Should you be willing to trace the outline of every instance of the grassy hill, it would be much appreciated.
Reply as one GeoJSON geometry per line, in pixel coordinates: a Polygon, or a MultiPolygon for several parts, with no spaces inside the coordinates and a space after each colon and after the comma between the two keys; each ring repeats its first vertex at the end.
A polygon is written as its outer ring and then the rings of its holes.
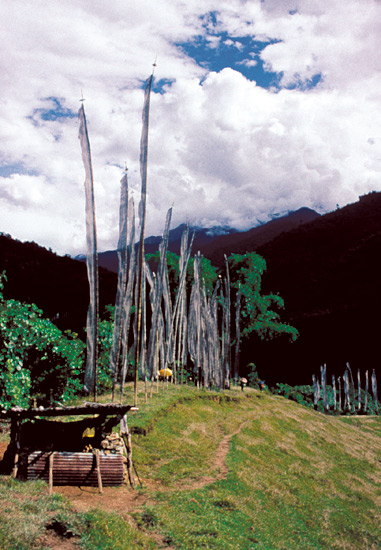
{"type": "MultiPolygon", "coordinates": [[[[243,393],[234,389],[223,394],[170,386],[152,397],[147,404],[139,404],[140,411],[129,415],[129,424],[133,431],[133,454],[136,468],[144,486],[135,489],[110,488],[101,496],[94,495],[94,501],[84,509],[79,496],[68,502],[57,489],[52,497],[48,497],[46,485],[16,482],[0,477],[0,495],[3,504],[0,513],[0,548],[27,550],[37,548],[133,549],[138,548],[207,549],[259,549],[263,550],[316,549],[377,549],[381,538],[379,504],[381,441],[381,423],[379,417],[328,417],[283,398],[249,389],[243,393]],[[53,524],[54,530],[55,542],[51,537],[53,524]]],[[[125,397],[128,402],[132,399],[132,392],[125,397]]]]}

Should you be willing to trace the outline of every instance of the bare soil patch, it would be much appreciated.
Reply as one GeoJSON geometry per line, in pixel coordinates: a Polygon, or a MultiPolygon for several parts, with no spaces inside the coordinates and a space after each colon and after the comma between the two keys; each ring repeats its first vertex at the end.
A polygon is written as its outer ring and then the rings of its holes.
{"type": "Polygon", "coordinates": [[[147,496],[127,486],[113,487],[105,487],[102,494],[100,494],[97,487],[54,486],[54,492],[61,494],[68,498],[77,511],[87,511],[93,508],[98,508],[112,512],[116,512],[124,516],[147,502],[147,496]]]}

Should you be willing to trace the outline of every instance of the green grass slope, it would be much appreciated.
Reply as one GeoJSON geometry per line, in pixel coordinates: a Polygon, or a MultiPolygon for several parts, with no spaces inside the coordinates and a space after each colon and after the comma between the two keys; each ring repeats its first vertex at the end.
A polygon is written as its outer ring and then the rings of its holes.
{"type": "MultiPolygon", "coordinates": [[[[111,515],[99,510],[87,513],[85,518],[56,496],[49,497],[42,485],[28,491],[35,491],[33,500],[40,499],[46,517],[67,518],[62,523],[78,535],[74,540],[77,548],[107,549],[118,548],[236,549],[284,550],[335,549],[380,549],[380,493],[381,423],[378,417],[328,417],[280,397],[248,390],[243,393],[237,390],[220,394],[170,386],[157,394],[146,404],[139,404],[140,410],[129,416],[129,424],[133,429],[133,458],[143,486],[136,491],[147,498],[145,505],[132,511],[131,516],[111,515]]],[[[35,516],[24,515],[16,498],[10,503],[9,480],[3,478],[0,483],[1,496],[8,504],[0,512],[0,548],[50,548],[42,546],[5,545],[10,532],[15,533],[13,516],[18,513],[18,522],[36,521],[35,516]]],[[[25,491],[29,484],[12,484],[11,490],[25,491]]],[[[41,528],[46,525],[47,519],[40,521],[41,528]]]]}

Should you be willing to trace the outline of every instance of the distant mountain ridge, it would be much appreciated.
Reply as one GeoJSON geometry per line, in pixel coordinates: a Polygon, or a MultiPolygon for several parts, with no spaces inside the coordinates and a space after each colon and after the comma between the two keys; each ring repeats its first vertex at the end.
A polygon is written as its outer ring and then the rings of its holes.
{"type": "MultiPolygon", "coordinates": [[[[198,251],[201,247],[205,246],[216,238],[222,235],[228,235],[237,233],[236,229],[225,226],[215,226],[208,228],[204,228],[196,226],[190,226],[190,236],[194,231],[195,235],[193,246],[193,252],[198,251]]],[[[118,262],[116,249],[98,253],[98,261],[99,265],[115,273],[118,273],[118,262]]],[[[180,254],[181,237],[187,224],[182,224],[170,231],[168,247],[169,251],[180,254]]],[[[145,239],[145,254],[155,253],[158,250],[162,237],[163,236],[150,236],[145,239]]],[[[86,261],[85,255],[77,255],[74,259],[81,261],[86,261]]]]}
{"type": "Polygon", "coordinates": [[[320,214],[309,208],[304,207],[296,211],[290,212],[286,215],[272,220],[264,224],[255,227],[247,231],[221,236],[207,243],[203,244],[200,248],[200,252],[211,261],[213,265],[220,267],[224,264],[224,255],[229,256],[233,253],[240,254],[256,250],[261,246],[271,241],[280,235],[298,227],[303,224],[310,222],[320,217],[320,214]]]}
{"type": "MultiPolygon", "coordinates": [[[[206,257],[211,260],[212,264],[218,267],[223,266],[225,253],[228,257],[232,252],[242,254],[248,251],[255,250],[260,246],[272,240],[280,234],[313,220],[320,216],[317,212],[305,207],[275,219],[244,232],[240,232],[236,229],[226,226],[215,226],[207,228],[203,228],[196,226],[190,226],[190,235],[195,234],[192,253],[194,254],[199,251],[206,257]]],[[[118,273],[118,262],[116,249],[99,253],[98,258],[99,265],[113,272],[118,273]]],[[[179,254],[182,234],[187,224],[182,224],[170,231],[168,247],[169,251],[179,254]]],[[[162,236],[150,236],[145,239],[145,250],[146,254],[157,252],[162,236]]],[[[85,261],[85,255],[75,256],[76,260],[85,261]]]]}

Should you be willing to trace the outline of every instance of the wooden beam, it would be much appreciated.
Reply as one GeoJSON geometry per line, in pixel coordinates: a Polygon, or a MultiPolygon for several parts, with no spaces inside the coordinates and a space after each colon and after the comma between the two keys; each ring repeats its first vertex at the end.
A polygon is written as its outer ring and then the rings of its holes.
{"type": "Polygon", "coordinates": [[[0,419],[13,418],[23,419],[37,417],[73,416],[80,415],[88,415],[99,414],[107,416],[108,415],[121,415],[122,417],[129,411],[139,410],[137,408],[130,405],[110,404],[87,403],[78,406],[58,407],[44,407],[25,409],[18,407],[14,407],[8,410],[0,410],[0,419]]]}

